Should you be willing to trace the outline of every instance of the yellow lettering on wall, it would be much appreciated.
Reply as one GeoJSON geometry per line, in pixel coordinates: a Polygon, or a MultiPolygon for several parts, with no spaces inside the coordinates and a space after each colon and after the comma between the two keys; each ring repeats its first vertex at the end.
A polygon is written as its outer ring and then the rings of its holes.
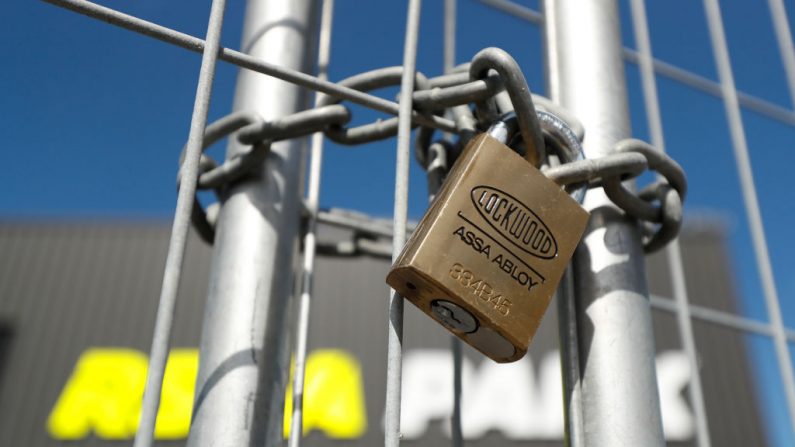
{"type": "MultiPolygon", "coordinates": [[[[47,429],[51,437],[61,440],[73,440],[85,438],[93,432],[99,438],[117,440],[131,439],[136,432],[147,369],[147,357],[138,350],[118,348],[92,348],[82,354],[48,418],[47,429]]],[[[338,439],[351,439],[359,437],[366,431],[366,413],[360,365],[356,358],[344,351],[328,349],[311,352],[307,362],[304,399],[305,404],[303,430],[305,434],[314,429],[324,432],[328,437],[338,439]]],[[[198,367],[198,351],[194,349],[174,349],[170,353],[166,368],[155,432],[156,439],[185,439],[189,431],[196,378],[198,367]]],[[[289,433],[292,390],[288,388],[285,403],[285,438],[289,433]]]]}
{"type": "MultiPolygon", "coordinates": [[[[137,350],[114,348],[94,349],[86,350],[80,357],[74,370],[47,421],[47,430],[53,438],[65,440],[82,439],[92,432],[101,439],[120,440],[133,438],[137,427],[148,364],[147,356],[137,350]]],[[[198,365],[198,351],[194,349],[173,349],[169,355],[161,395],[161,402],[156,424],[155,436],[159,439],[180,439],[186,437],[189,430],[194,387],[198,365]]]]}
{"type": "MultiPolygon", "coordinates": [[[[351,439],[361,437],[365,432],[367,427],[366,412],[360,365],[356,358],[344,351],[328,349],[315,351],[307,359],[304,395],[303,428],[304,436],[313,429],[321,430],[328,438],[341,439],[351,439]]],[[[292,409],[292,385],[287,390],[285,402],[284,431],[285,438],[289,437],[292,409]]]]}
{"type": "Polygon", "coordinates": [[[138,351],[129,349],[89,349],[82,354],[77,363],[74,370],[47,421],[47,429],[51,436],[57,439],[70,440],[84,438],[92,431],[99,437],[105,439],[128,439],[135,433],[138,413],[146,375],[147,357],[138,351]]]}

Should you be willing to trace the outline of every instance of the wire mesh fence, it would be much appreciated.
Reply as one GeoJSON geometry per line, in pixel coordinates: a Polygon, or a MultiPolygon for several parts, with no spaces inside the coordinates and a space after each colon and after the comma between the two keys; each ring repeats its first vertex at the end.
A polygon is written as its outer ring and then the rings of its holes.
{"type": "MultiPolygon", "coordinates": [[[[736,89],[720,4],[715,0],[704,0],[704,29],[708,30],[707,43],[716,62],[714,79],[653,57],[654,42],[643,0],[634,0],[621,6],[626,17],[624,33],[633,32],[634,48],[623,47],[620,54],[628,64],[630,86],[642,100],[647,121],[646,126],[652,144],[658,148],[671,147],[676,157],[682,154],[672,147],[683,137],[666,138],[664,97],[661,101],[657,92],[667,90],[655,84],[664,78],[697,91],[690,94],[709,95],[720,100],[726,116],[729,141],[734,150],[738,182],[748,223],[741,226],[750,236],[741,237],[758,276],[759,290],[750,294],[764,298],[764,311],[752,310],[750,315],[738,315],[689,303],[679,244],[674,241],[666,250],[674,300],[651,296],[650,306],[676,314],[678,330],[692,373],[688,397],[695,415],[697,446],[710,446],[710,419],[705,407],[701,380],[698,341],[694,336],[693,321],[698,320],[739,331],[768,337],[772,341],[781,386],[764,386],[782,392],[788,411],[790,428],[774,427],[771,442],[785,445],[795,423],[795,381],[788,341],[792,341],[795,333],[782,311],[771,256],[765,230],[771,224],[763,220],[760,199],[754,177],[765,177],[766,173],[752,170],[750,152],[755,149],[746,135],[743,110],[792,127],[795,115],[791,108],[736,89]],[[639,70],[640,86],[632,85],[632,70],[639,70]]],[[[414,77],[417,46],[422,44],[420,29],[420,1],[411,1],[408,8],[400,99],[394,102],[339,83],[329,82],[325,74],[328,54],[331,1],[324,2],[323,55],[318,63],[321,75],[317,77],[253,56],[251,51],[242,52],[219,46],[224,1],[214,0],[205,40],[195,37],[82,0],[48,0],[48,2],[195,52],[202,52],[203,56],[189,138],[181,171],[180,189],[150,363],[149,376],[136,446],[151,445],[162,377],[165,369],[170,327],[196,185],[211,170],[202,168],[202,132],[206,124],[214,66],[217,59],[397,117],[386,134],[397,134],[398,148],[393,225],[382,227],[382,233],[394,238],[393,258],[398,255],[405,239],[408,213],[409,152],[411,123],[429,126],[451,133],[460,133],[462,127],[448,116],[421,114],[411,104],[422,100],[414,91],[422,81],[414,77]]],[[[393,292],[390,296],[390,351],[387,382],[386,445],[398,445],[400,436],[402,299],[393,292]]],[[[785,8],[781,0],[770,0],[768,7],[791,97],[795,97],[795,56],[785,8]]],[[[549,27],[549,18],[539,11],[505,0],[483,0],[486,5],[528,23],[528,30],[549,27]]],[[[472,24],[455,24],[455,2],[445,2],[446,37],[445,73],[451,70],[456,57],[454,37],[472,24]]],[[[320,168],[320,140],[316,133],[307,207],[311,219],[323,219],[317,212],[320,168]]],[[[304,250],[302,314],[308,315],[314,243],[311,230],[305,234],[304,250]]],[[[302,373],[298,373],[293,386],[293,434],[300,433],[301,416],[302,373]]],[[[302,371],[306,318],[297,328],[296,368],[302,371]]],[[[588,429],[579,435],[569,420],[569,440],[572,445],[588,445],[588,429]]],[[[446,80],[442,77],[430,82],[443,90],[446,80]]],[[[489,89],[488,79],[475,87],[484,93],[489,89]]],[[[460,356],[456,356],[454,374],[460,374],[460,356]]],[[[289,445],[298,445],[301,437],[294,435],[289,445]]],[[[453,442],[459,446],[463,441],[456,435],[453,442]]],[[[720,156],[727,159],[731,156],[726,150],[720,156]]],[[[282,139],[295,136],[286,131],[282,139]]],[[[546,13],[555,8],[548,3],[546,13]]],[[[305,130],[308,121],[300,122],[305,130]]]]}

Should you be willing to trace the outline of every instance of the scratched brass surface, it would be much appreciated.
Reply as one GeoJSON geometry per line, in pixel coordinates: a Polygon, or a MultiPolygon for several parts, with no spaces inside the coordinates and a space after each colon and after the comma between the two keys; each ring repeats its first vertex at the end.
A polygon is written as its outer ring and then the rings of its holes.
{"type": "Polygon", "coordinates": [[[471,333],[447,329],[497,362],[516,361],[524,355],[538,327],[563,273],[583,233],[589,214],[559,187],[521,157],[496,140],[484,134],[472,140],[451,171],[446,182],[388,274],[386,283],[434,319],[430,304],[437,299],[448,300],[466,309],[478,320],[479,328],[471,333]]]}

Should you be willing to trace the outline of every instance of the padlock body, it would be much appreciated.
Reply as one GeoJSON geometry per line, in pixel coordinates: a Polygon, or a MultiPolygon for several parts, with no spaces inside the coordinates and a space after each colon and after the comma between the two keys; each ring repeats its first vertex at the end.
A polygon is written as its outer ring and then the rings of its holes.
{"type": "Polygon", "coordinates": [[[509,148],[485,133],[471,141],[453,167],[440,191],[389,272],[386,282],[395,290],[460,338],[497,362],[510,362],[520,359],[526,352],[588,221],[589,214],[561,188],[509,148]],[[440,319],[438,305],[452,302],[459,310],[440,319]],[[475,318],[474,326],[468,316],[461,318],[461,308],[475,318]],[[456,320],[451,325],[449,316],[456,320]]]}

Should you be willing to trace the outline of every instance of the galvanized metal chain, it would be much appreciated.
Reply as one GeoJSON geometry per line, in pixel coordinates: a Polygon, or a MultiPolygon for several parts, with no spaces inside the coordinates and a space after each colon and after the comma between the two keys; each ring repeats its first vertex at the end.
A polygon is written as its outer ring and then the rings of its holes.
{"type": "MultiPolygon", "coordinates": [[[[581,159],[560,164],[556,154],[581,144],[585,135],[583,125],[566,110],[544,97],[531,94],[519,66],[509,54],[497,48],[488,48],[476,54],[471,63],[458,66],[452,73],[430,78],[416,71],[413,104],[415,112],[412,126],[423,124],[416,132],[415,156],[419,164],[427,171],[430,190],[435,190],[470,139],[507,113],[515,113],[522,140],[515,147],[516,151],[538,166],[548,177],[569,190],[577,188],[603,188],[610,199],[628,215],[639,220],[645,237],[644,247],[647,252],[657,251],[678,235],[682,220],[682,205],[686,192],[685,172],[675,161],[643,141],[632,139],[620,141],[612,154],[598,159],[581,159]],[[634,193],[622,186],[622,182],[636,177],[648,170],[658,171],[662,178],[634,193]],[[437,129],[456,135],[457,141],[433,138],[437,129]],[[534,150],[528,151],[524,142],[529,142],[534,150]],[[546,146],[556,150],[547,155],[546,146]]],[[[252,113],[238,112],[222,118],[205,128],[204,149],[230,135],[251,147],[249,151],[219,164],[206,155],[202,155],[197,189],[214,191],[219,200],[223,200],[229,187],[252,173],[252,169],[264,161],[273,142],[322,132],[331,140],[343,145],[359,145],[395,137],[399,121],[393,117],[349,128],[353,113],[340,99],[324,95],[316,108],[303,111],[275,120],[264,120],[252,113]]],[[[361,73],[337,82],[340,87],[366,93],[400,85],[403,68],[396,65],[361,73]]],[[[388,255],[389,251],[369,232],[354,231],[353,240],[342,243],[320,243],[321,253],[348,256],[361,254],[388,255]]],[[[218,205],[212,205],[205,211],[196,198],[191,220],[198,234],[209,243],[213,242],[218,205]]]]}

